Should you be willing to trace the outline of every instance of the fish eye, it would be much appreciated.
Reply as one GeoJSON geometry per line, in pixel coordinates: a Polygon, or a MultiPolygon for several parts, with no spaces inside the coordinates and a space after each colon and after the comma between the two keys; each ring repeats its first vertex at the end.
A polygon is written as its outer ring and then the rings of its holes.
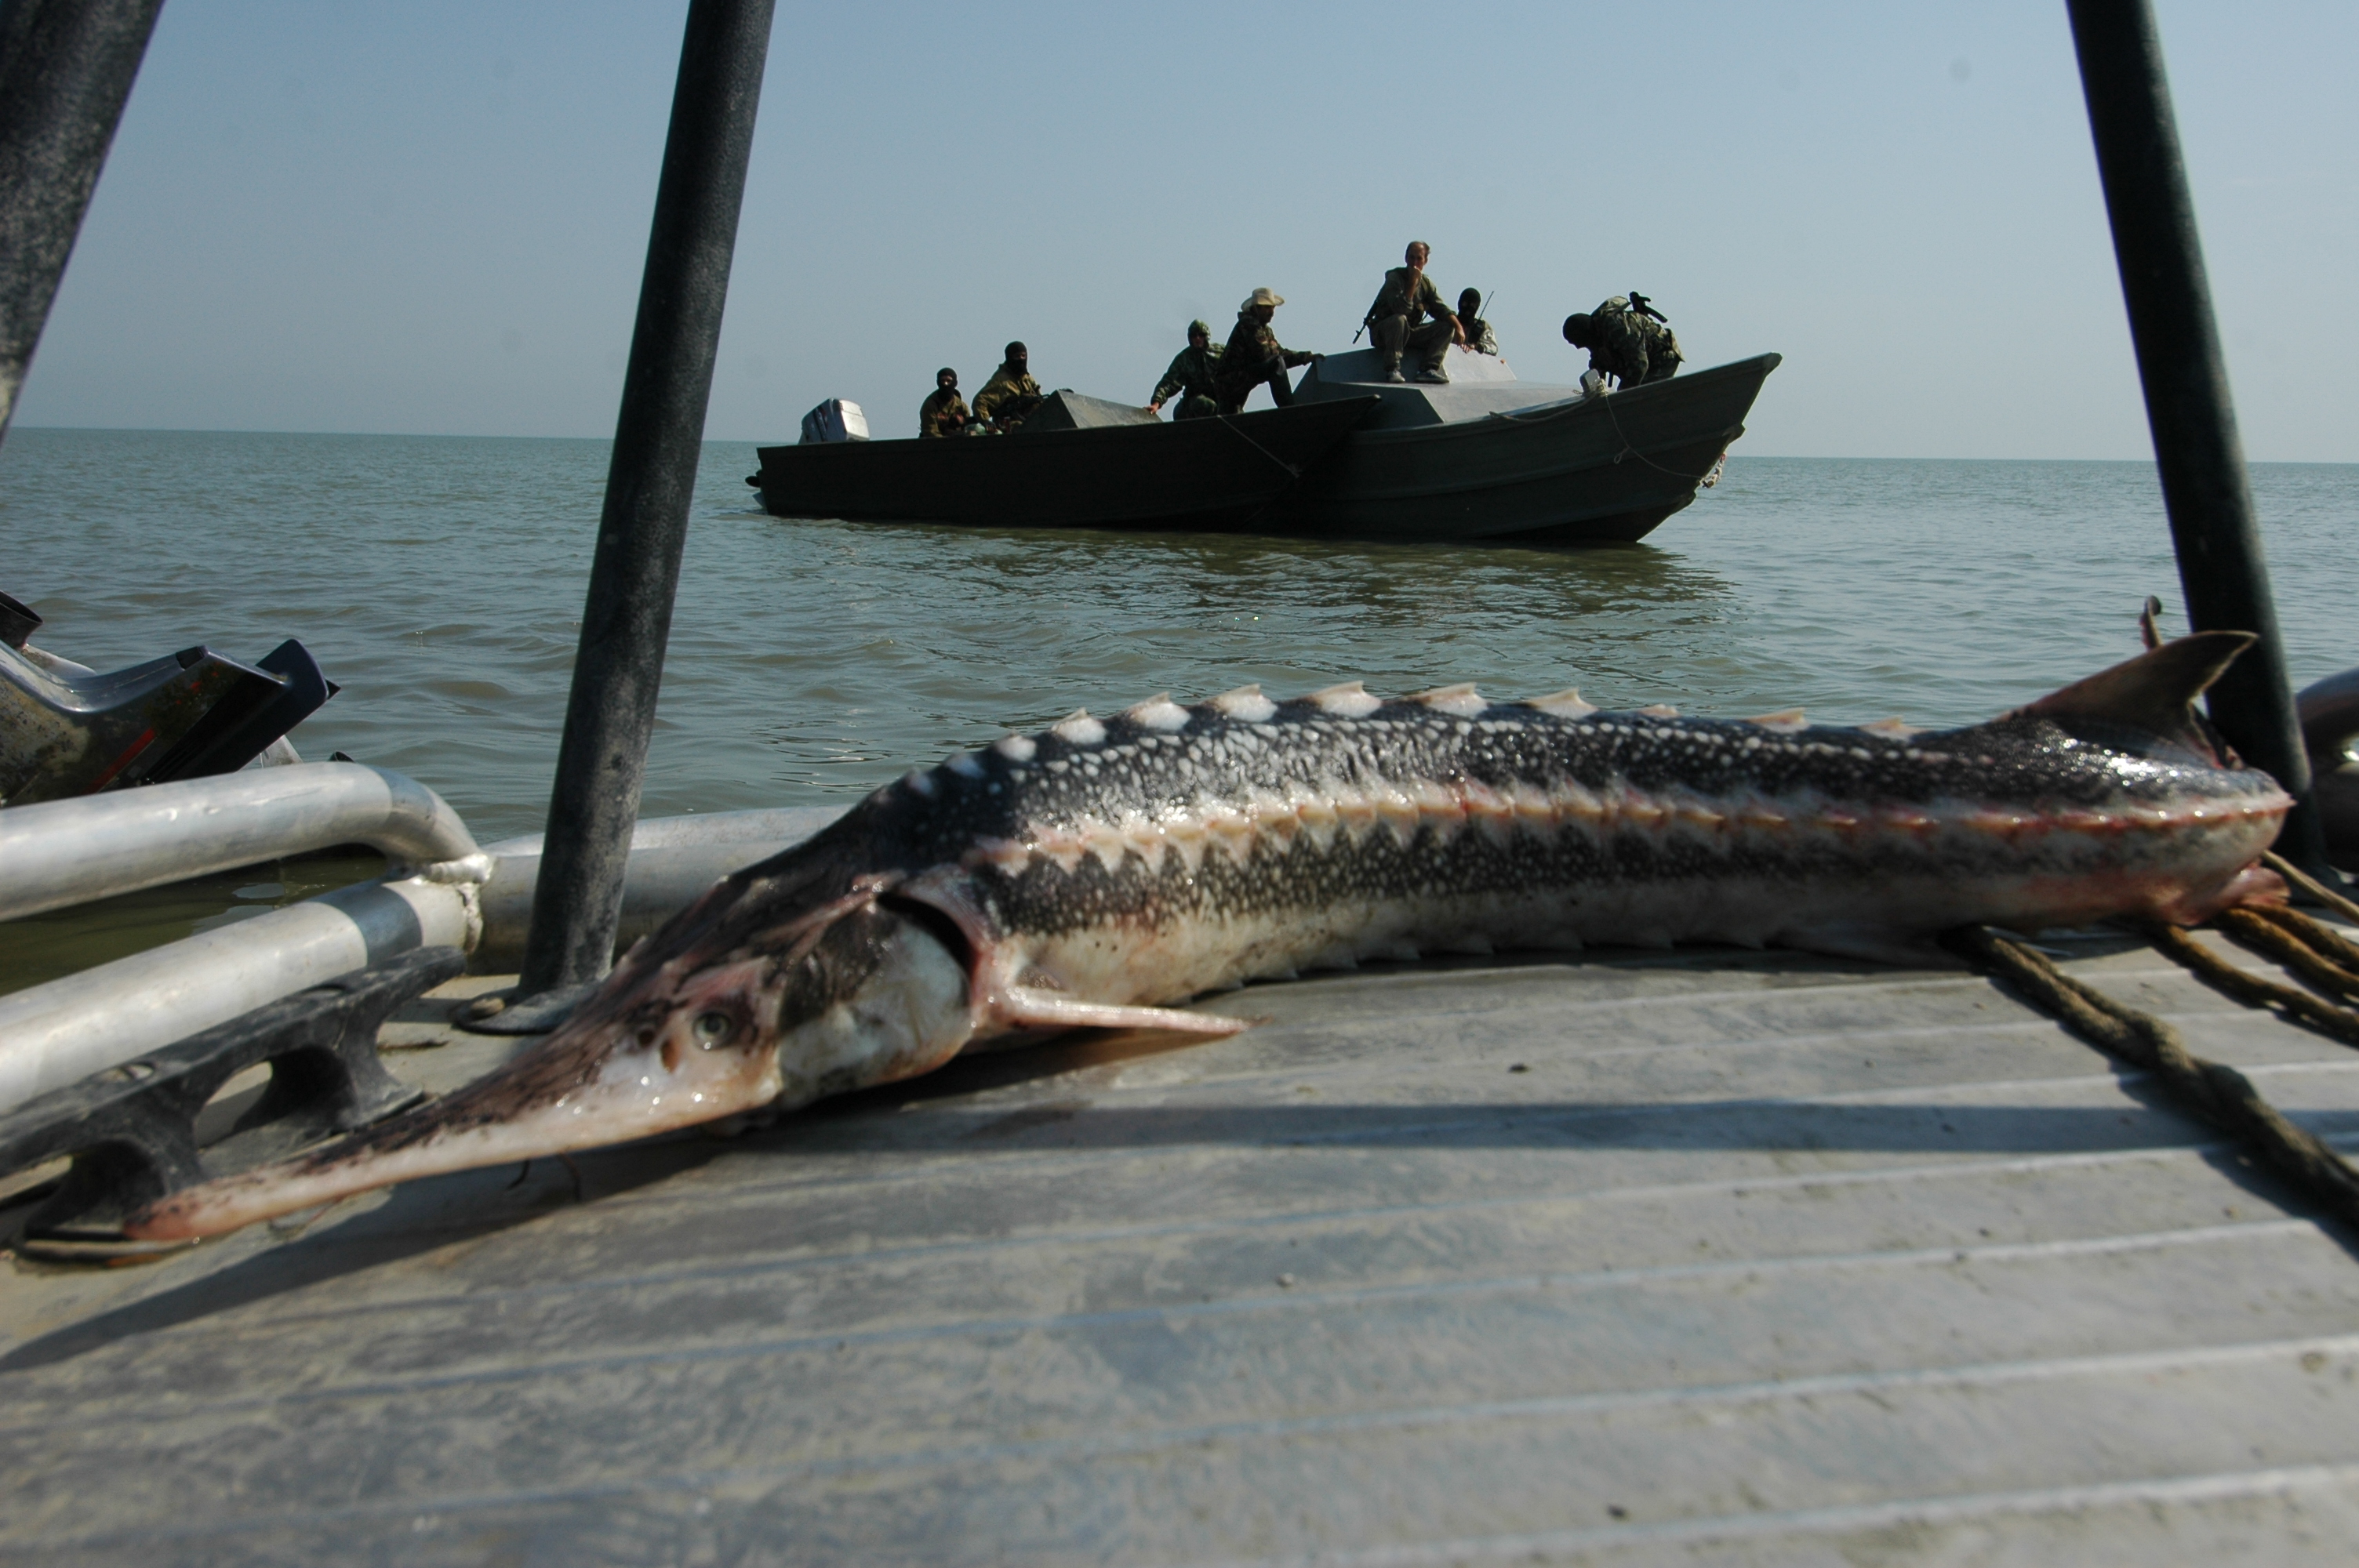
{"type": "Polygon", "coordinates": [[[724,1043],[734,1030],[734,1021],[729,1014],[716,1010],[700,1014],[694,1022],[693,1029],[698,1043],[706,1049],[714,1048],[724,1043]]]}

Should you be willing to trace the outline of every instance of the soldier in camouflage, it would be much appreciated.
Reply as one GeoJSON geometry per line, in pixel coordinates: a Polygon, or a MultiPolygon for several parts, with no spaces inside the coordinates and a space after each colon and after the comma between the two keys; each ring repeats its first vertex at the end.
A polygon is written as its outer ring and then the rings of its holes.
{"type": "Polygon", "coordinates": [[[1213,394],[1219,414],[1239,413],[1255,387],[1266,384],[1277,406],[1290,406],[1294,395],[1286,370],[1314,362],[1319,355],[1283,349],[1277,340],[1272,324],[1275,310],[1285,300],[1267,287],[1260,287],[1241,306],[1237,323],[1213,366],[1213,394]]]}
{"type": "Polygon", "coordinates": [[[957,391],[957,374],[953,368],[944,367],[938,371],[937,390],[925,399],[920,408],[920,438],[945,438],[963,434],[971,417],[969,408],[957,391]]]}
{"type": "Polygon", "coordinates": [[[1621,386],[1634,386],[1671,377],[1684,358],[1667,321],[1647,307],[1645,296],[1635,294],[1606,298],[1593,312],[1572,314],[1563,323],[1563,336],[1569,343],[1589,350],[1592,372],[1614,377],[1621,386]]]}
{"type": "Polygon", "coordinates": [[[1470,351],[1496,357],[1500,351],[1491,325],[1480,317],[1482,297],[1479,290],[1468,288],[1459,297],[1457,315],[1465,345],[1470,351]]]}
{"type": "Polygon", "coordinates": [[[1211,344],[1209,325],[1201,319],[1190,323],[1187,333],[1188,347],[1176,355],[1155,389],[1147,407],[1157,413],[1175,394],[1181,396],[1172,415],[1174,422],[1208,416],[1219,412],[1214,392],[1214,374],[1223,351],[1211,344]]]}
{"type": "Polygon", "coordinates": [[[1022,341],[1012,341],[1006,345],[1004,361],[973,400],[973,411],[976,419],[991,421],[1000,430],[1014,430],[1040,406],[1042,398],[1038,383],[1028,374],[1028,351],[1022,341]]]}
{"type": "Polygon", "coordinates": [[[1381,354],[1385,381],[1402,382],[1401,365],[1404,352],[1414,349],[1420,360],[1419,380],[1444,384],[1449,379],[1441,365],[1451,342],[1466,341],[1459,321],[1443,302],[1437,287],[1425,273],[1430,246],[1417,241],[1405,249],[1405,265],[1389,270],[1364,323],[1370,329],[1371,340],[1381,354]]]}

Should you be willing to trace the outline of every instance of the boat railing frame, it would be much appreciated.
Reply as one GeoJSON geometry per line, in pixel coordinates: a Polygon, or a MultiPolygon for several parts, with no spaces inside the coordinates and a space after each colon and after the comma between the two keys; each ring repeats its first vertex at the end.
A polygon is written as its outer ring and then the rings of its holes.
{"type": "MultiPolygon", "coordinates": [[[[292,994],[429,945],[459,948],[476,972],[511,972],[525,950],[544,858],[540,834],[479,847],[459,815],[433,791],[398,773],[351,762],[267,769],[0,812],[0,918],[50,912],[122,893],[343,845],[374,847],[394,862],[386,874],[0,997],[0,1110],[145,1055],[292,994]]],[[[807,806],[637,820],[627,841],[615,931],[625,943],[647,934],[724,876],[801,841],[838,815],[836,808],[807,806]]]]}
{"type": "Polygon", "coordinates": [[[446,881],[462,881],[489,867],[465,824],[436,792],[403,774],[356,762],[331,762],[265,768],[12,808],[0,814],[0,920],[10,920],[345,844],[379,849],[394,863],[446,881]]]}

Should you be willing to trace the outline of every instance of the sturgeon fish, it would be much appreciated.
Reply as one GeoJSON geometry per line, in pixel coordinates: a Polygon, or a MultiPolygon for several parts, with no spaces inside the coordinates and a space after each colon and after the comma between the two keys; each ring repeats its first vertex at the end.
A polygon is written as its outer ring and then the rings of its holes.
{"type": "Polygon", "coordinates": [[[1799,711],[1734,722],[1682,719],[1669,708],[1603,712],[1571,692],[1499,704],[1462,685],[1383,701],[1353,682],[1280,703],[1249,686],[1189,707],[1158,696],[1105,719],[1082,713],[899,778],[803,845],[724,879],[631,952],[565,1025],[505,1067],[439,1101],[288,1161],[168,1195],[133,1218],[131,1236],[158,1240],[209,1235],[394,1182],[628,1140],[924,1074],[969,1047],[1081,1027],[1230,1033],[1246,1023],[1169,1005],[1254,980],[1430,951],[1714,941],[1907,958],[1944,928],[1978,921],[2029,931],[2124,915],[2190,924],[2276,885],[2256,864],[2291,803],[2272,779],[2215,749],[2190,705],[2252,638],[2213,632],[2173,642],[1987,723],[1942,732],[1810,726],[1799,711]]]}

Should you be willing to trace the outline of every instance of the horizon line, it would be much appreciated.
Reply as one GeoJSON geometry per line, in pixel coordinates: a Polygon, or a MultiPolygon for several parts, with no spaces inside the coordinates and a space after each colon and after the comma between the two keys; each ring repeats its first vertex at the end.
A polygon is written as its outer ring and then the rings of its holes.
{"type": "MultiPolygon", "coordinates": [[[[57,434],[124,434],[190,436],[261,436],[332,438],[584,442],[612,442],[614,436],[531,435],[410,431],[289,430],[266,428],[123,426],[60,426],[12,424],[8,433],[28,430],[57,434]]],[[[1940,454],[1895,455],[1818,454],[1778,452],[1741,452],[1731,449],[1730,459],[1752,458],[1768,460],[1873,462],[2115,463],[2154,466],[2154,457],[2024,457],[1940,454]]],[[[2359,459],[2268,459],[2246,457],[2247,466],[2359,466],[2359,459]]],[[[793,440],[704,436],[703,445],[793,445],[793,440]]],[[[5,437],[0,437],[0,453],[5,450],[5,437]]]]}

